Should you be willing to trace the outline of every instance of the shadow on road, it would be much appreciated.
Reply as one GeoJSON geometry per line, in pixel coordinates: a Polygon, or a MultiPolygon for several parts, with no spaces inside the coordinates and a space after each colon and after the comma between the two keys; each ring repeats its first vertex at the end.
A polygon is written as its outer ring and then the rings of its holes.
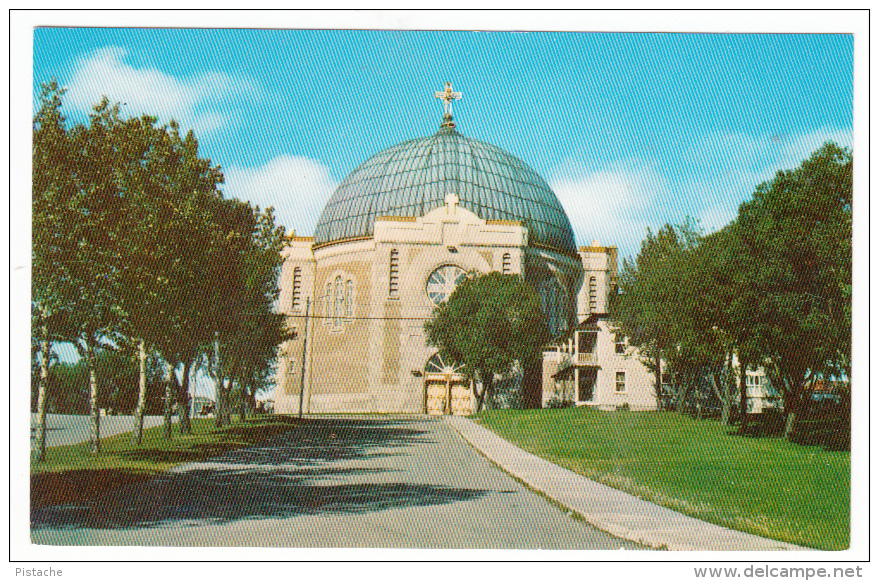
{"type": "Polygon", "coordinates": [[[227,452],[179,473],[169,473],[145,482],[123,486],[95,496],[87,502],[32,510],[32,528],[128,528],[199,525],[206,522],[223,523],[247,519],[280,518],[303,514],[360,513],[396,508],[443,504],[476,498],[489,491],[410,483],[357,483],[358,477],[390,472],[382,468],[334,466],[333,462],[406,454],[406,447],[432,443],[416,425],[416,420],[343,418],[323,418],[310,420],[259,445],[227,452]]]}

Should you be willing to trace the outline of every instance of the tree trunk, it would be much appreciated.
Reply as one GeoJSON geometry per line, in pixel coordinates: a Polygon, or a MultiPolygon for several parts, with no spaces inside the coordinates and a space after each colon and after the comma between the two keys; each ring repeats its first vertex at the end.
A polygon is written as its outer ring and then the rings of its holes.
{"type": "Polygon", "coordinates": [[[537,409],[542,407],[542,387],[541,366],[540,361],[533,361],[523,366],[522,387],[522,397],[521,406],[525,409],[537,409]]]}
{"type": "MultiPolygon", "coordinates": [[[[709,373],[709,376],[712,387],[715,394],[721,402],[722,406],[721,411],[721,419],[722,423],[727,424],[729,417],[729,401],[718,385],[718,381],[715,373],[709,373]]],[[[720,383],[725,384],[722,380],[720,383]]]]}
{"type": "Polygon", "coordinates": [[[797,399],[797,393],[802,390],[802,386],[797,386],[800,388],[796,390],[794,384],[786,376],[779,372],[778,375],[782,383],[783,391],[783,398],[785,418],[786,419],[784,433],[784,438],[789,440],[793,433],[797,415],[800,411],[797,399]]]}
{"type": "Polygon", "coordinates": [[[795,411],[788,411],[784,431],[784,437],[786,440],[790,440],[790,438],[793,433],[794,426],[796,419],[796,415],[797,415],[795,411]]]}
{"type": "Polygon", "coordinates": [[[165,381],[164,416],[164,435],[167,440],[173,439],[172,428],[172,408],[175,390],[172,384],[174,377],[174,371],[170,364],[165,363],[165,381]]]}
{"type": "Polygon", "coordinates": [[[745,431],[746,427],[747,409],[747,392],[746,373],[750,363],[745,359],[740,360],[739,377],[739,394],[740,400],[739,404],[740,408],[740,431],[745,431]]]}
{"type": "Polygon", "coordinates": [[[684,404],[688,394],[692,387],[689,379],[685,378],[681,379],[682,374],[675,374],[675,383],[677,387],[676,402],[676,408],[679,413],[684,414],[684,404]]]}
{"type": "MultiPolygon", "coordinates": [[[[486,394],[491,391],[494,377],[493,376],[493,372],[480,372],[480,376],[483,386],[481,393],[477,393],[477,414],[482,410],[486,394]]],[[[474,387],[474,392],[475,391],[475,384],[474,387]]]]}
{"type": "Polygon", "coordinates": [[[721,405],[722,403],[721,412],[721,423],[727,426],[730,422],[730,403],[728,395],[728,382],[724,380],[722,383],[723,389],[721,392],[721,405]]]}
{"type": "Polygon", "coordinates": [[[784,433],[784,438],[791,441],[791,437],[794,436],[794,431],[797,418],[800,415],[802,403],[795,393],[791,392],[789,396],[786,392],[784,400],[786,419],[784,433]]]}
{"type": "Polygon", "coordinates": [[[251,392],[247,394],[246,400],[248,408],[247,413],[249,417],[255,417],[256,413],[256,404],[255,393],[251,392]]]}
{"type": "Polygon", "coordinates": [[[51,350],[48,335],[48,328],[45,321],[45,317],[41,312],[42,318],[41,331],[42,333],[40,371],[40,377],[38,391],[38,402],[37,407],[38,423],[36,447],[38,451],[37,462],[43,462],[46,458],[47,400],[49,365],[49,359],[51,350]]]}
{"type": "Polygon", "coordinates": [[[239,422],[244,423],[247,417],[246,412],[246,397],[242,393],[240,399],[239,397],[238,408],[239,422]]]}
{"type": "Polygon", "coordinates": [[[219,376],[216,380],[216,397],[217,401],[215,419],[215,426],[219,428],[226,426],[226,415],[225,380],[223,377],[219,376]]]}
{"type": "Polygon", "coordinates": [[[662,410],[663,408],[662,391],[661,380],[662,376],[661,359],[660,355],[657,354],[655,360],[654,380],[655,382],[655,393],[657,409],[662,410]]]}
{"type": "Polygon", "coordinates": [[[90,412],[91,426],[90,449],[93,454],[97,454],[101,452],[100,432],[100,410],[98,407],[98,385],[94,363],[94,353],[93,349],[90,345],[87,349],[87,365],[89,373],[89,390],[90,412]]]}
{"type": "Polygon", "coordinates": [[[227,422],[226,413],[225,386],[225,382],[221,368],[219,349],[218,331],[215,335],[215,339],[213,348],[214,352],[214,373],[216,405],[215,418],[215,424],[217,428],[221,428],[225,426],[227,422]]]}
{"type": "Polygon", "coordinates": [[[192,434],[192,428],[190,420],[190,416],[191,400],[189,392],[190,385],[191,361],[184,362],[182,380],[178,392],[178,430],[180,434],[192,434]]]}
{"type": "Polygon", "coordinates": [[[133,421],[132,444],[139,447],[142,443],[143,427],[143,422],[146,400],[146,348],[143,340],[138,341],[139,355],[139,387],[138,398],[133,421]]]}

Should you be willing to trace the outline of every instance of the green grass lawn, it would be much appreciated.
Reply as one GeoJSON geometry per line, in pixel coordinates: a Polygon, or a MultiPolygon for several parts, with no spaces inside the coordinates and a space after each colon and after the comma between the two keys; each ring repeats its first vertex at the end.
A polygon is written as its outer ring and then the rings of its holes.
{"type": "Polygon", "coordinates": [[[793,444],[779,438],[753,438],[736,435],[735,429],[711,420],[699,420],[671,412],[603,411],[581,407],[555,410],[494,410],[481,412],[476,420],[506,439],[543,458],[595,480],[697,518],[731,528],[800,545],[829,550],[843,550],[849,547],[850,497],[850,453],[793,444]]]}
{"type": "Polygon", "coordinates": [[[48,448],[46,462],[37,463],[33,451],[31,463],[31,508],[71,502],[80,502],[106,489],[148,479],[181,463],[206,459],[229,450],[259,443],[294,427],[298,420],[283,416],[267,416],[233,424],[221,429],[216,429],[213,419],[192,419],[193,435],[180,435],[175,424],[172,441],[165,439],[162,425],[145,430],[141,447],[132,446],[129,432],[102,440],[102,452],[96,456],[90,453],[88,443],[48,448]]]}

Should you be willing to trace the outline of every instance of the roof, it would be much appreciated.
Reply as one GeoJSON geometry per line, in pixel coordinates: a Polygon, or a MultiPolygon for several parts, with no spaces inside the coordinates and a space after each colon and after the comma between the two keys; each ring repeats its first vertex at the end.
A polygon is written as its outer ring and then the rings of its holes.
{"type": "Polygon", "coordinates": [[[404,142],[386,149],[367,159],[342,182],[328,201],[319,219],[314,233],[315,245],[374,235],[374,221],[380,217],[410,217],[421,216],[445,204],[445,196],[454,192],[459,198],[459,205],[488,221],[519,221],[529,229],[529,243],[554,249],[567,254],[576,254],[573,232],[568,217],[551,188],[536,172],[520,159],[491,144],[464,136],[452,127],[445,126],[433,135],[404,142]]]}

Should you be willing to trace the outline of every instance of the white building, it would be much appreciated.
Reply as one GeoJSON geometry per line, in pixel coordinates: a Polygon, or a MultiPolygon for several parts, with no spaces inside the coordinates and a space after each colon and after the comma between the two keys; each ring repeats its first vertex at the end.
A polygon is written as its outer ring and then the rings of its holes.
{"type": "Polygon", "coordinates": [[[623,342],[618,342],[612,325],[607,316],[609,295],[614,289],[617,276],[617,248],[605,247],[594,241],[589,247],[579,247],[578,254],[583,270],[583,282],[577,296],[576,310],[578,323],[557,342],[544,352],[543,369],[543,405],[553,400],[608,409],[614,409],[625,404],[634,410],[657,409],[653,375],[640,360],[635,349],[623,342]]]}
{"type": "Polygon", "coordinates": [[[288,314],[298,336],[282,347],[274,397],[276,412],[287,413],[304,412],[448,413],[467,414],[474,408],[471,388],[454,363],[440,360],[436,349],[427,345],[423,325],[437,305],[446,300],[466,272],[498,272],[521,276],[540,293],[552,333],[561,334],[575,322],[576,297],[583,292],[583,268],[568,217],[552,190],[540,176],[523,161],[493,145],[462,135],[451,118],[450,103],[457,95],[448,88],[436,95],[446,103],[446,113],[437,133],[391,146],[366,160],[343,181],[326,204],[312,237],[291,236],[282,271],[279,308],[288,314]]]}

